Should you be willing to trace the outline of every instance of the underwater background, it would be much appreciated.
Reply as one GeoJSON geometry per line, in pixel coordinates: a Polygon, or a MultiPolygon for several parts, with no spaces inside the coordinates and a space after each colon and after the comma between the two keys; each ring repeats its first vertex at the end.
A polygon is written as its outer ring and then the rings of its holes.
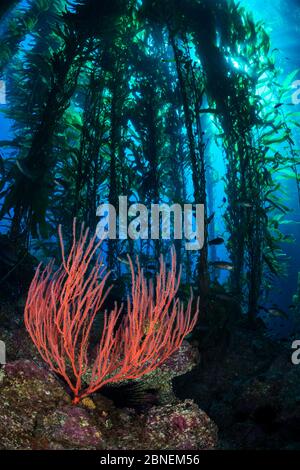
{"type": "MultiPolygon", "coordinates": [[[[12,394],[14,379],[20,372],[30,380],[40,380],[39,373],[24,360],[39,362],[24,327],[23,315],[29,288],[39,263],[46,265],[53,257],[57,268],[62,260],[57,226],[62,225],[65,250],[71,250],[74,218],[95,233],[99,221],[98,206],[109,203],[119,210],[119,196],[127,196],[129,204],[204,204],[204,244],[202,250],[186,251],[185,240],[174,239],[174,228],[169,239],[105,240],[100,248],[113,286],[95,319],[91,335],[91,359],[98,331],[105,331],[103,311],[113,309],[115,301],[122,305],[132,295],[129,256],[140,261],[146,280],[155,279],[160,268],[160,255],[164,255],[169,270],[170,249],[174,245],[182,272],[178,296],[187,310],[192,288],[194,305],[199,296],[199,317],[192,331],[186,327],[187,341],[178,346],[177,357],[159,370],[157,377],[102,390],[104,396],[115,405],[103,404],[101,395],[86,406],[90,413],[102,406],[111,417],[113,430],[121,409],[134,408],[141,429],[146,418],[153,426],[155,412],[168,422],[174,409],[154,410],[155,406],[178,407],[174,417],[185,415],[184,400],[192,400],[186,408],[192,410],[187,423],[199,420],[198,428],[188,425],[192,444],[183,443],[178,435],[179,446],[190,445],[194,448],[298,448],[300,424],[298,366],[291,363],[293,341],[300,339],[300,128],[300,59],[299,55],[300,3],[296,0],[240,0],[108,0],[25,0],[0,2],[0,339],[6,343],[9,364],[7,381],[1,393],[12,394]],[[210,417],[208,444],[199,432],[201,420],[197,406],[210,417]],[[167,392],[156,388],[166,373],[167,392]],[[215,423],[219,430],[219,445],[217,441],[215,423]]],[[[44,423],[47,446],[52,442],[52,427],[58,432],[54,441],[71,448],[86,447],[85,435],[77,441],[61,436],[56,423],[44,423]]],[[[28,441],[12,429],[2,448],[12,439],[14,448],[43,448],[42,437],[28,441]]],[[[132,431],[132,447],[150,445],[149,435],[141,445],[140,429],[132,431]]],[[[100,447],[96,424],[89,447],[100,447]]],[[[84,418],[72,412],[65,417],[70,424],[84,418]]],[[[48,406],[58,407],[61,391],[53,390],[57,401],[48,406]]],[[[175,428],[183,431],[184,423],[175,419],[175,428]]],[[[166,449],[178,445],[165,439],[166,449]]],[[[155,436],[151,445],[158,445],[155,436]]],[[[105,441],[107,447],[116,443],[105,441]]]]}

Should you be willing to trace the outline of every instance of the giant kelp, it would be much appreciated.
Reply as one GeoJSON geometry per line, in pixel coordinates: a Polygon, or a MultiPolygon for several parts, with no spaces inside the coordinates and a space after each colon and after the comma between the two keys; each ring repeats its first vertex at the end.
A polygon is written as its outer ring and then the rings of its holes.
{"type": "MultiPolygon", "coordinates": [[[[187,267],[187,281],[198,289],[205,312],[211,312],[211,278],[216,278],[209,265],[208,232],[214,233],[213,184],[207,166],[214,167],[214,155],[208,155],[208,140],[215,138],[223,151],[226,168],[226,227],[229,235],[227,246],[232,263],[231,290],[251,319],[255,319],[260,297],[269,285],[268,277],[280,274],[280,242],[284,239],[279,226],[288,211],[280,197],[281,185],[276,175],[280,173],[298,180],[297,172],[298,154],[291,134],[297,116],[285,115],[283,104],[292,76],[281,86],[279,82],[279,73],[268,35],[263,25],[254,21],[252,15],[232,1],[159,0],[101,2],[83,1],[55,2],[56,15],[44,13],[41,27],[40,2],[32,1],[26,9],[18,8],[20,20],[33,14],[36,19],[30,28],[18,28],[19,37],[15,39],[8,25],[0,39],[8,45],[7,55],[2,64],[8,78],[8,115],[13,121],[14,141],[1,143],[14,151],[13,157],[4,159],[4,173],[2,217],[11,214],[11,237],[45,237],[58,222],[70,221],[76,216],[96,227],[96,206],[105,201],[118,206],[118,195],[125,194],[133,201],[141,201],[147,204],[162,202],[197,202],[205,205],[205,244],[200,253],[191,255],[184,250],[181,241],[176,241],[178,255],[187,267]],[[26,46],[20,41],[29,35],[30,42],[26,46]]],[[[132,243],[111,241],[108,247],[108,266],[121,276],[118,259],[124,252],[138,250],[132,243]]],[[[168,246],[166,242],[145,240],[138,248],[149,262],[168,246]]]]}

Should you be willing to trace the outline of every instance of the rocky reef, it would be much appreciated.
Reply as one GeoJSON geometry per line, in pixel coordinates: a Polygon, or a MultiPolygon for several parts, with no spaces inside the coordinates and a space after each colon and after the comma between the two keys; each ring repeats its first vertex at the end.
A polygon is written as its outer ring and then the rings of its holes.
{"type": "Polygon", "coordinates": [[[8,337],[8,352],[15,351],[15,357],[2,368],[0,382],[0,449],[56,449],[145,450],[149,449],[180,450],[214,449],[217,444],[217,427],[193,400],[178,401],[172,390],[172,379],[191,370],[195,366],[198,356],[196,350],[185,341],[181,350],[172,356],[162,367],[139,382],[141,389],[156,391],[156,405],[150,403],[141,410],[128,407],[119,408],[109,399],[98,393],[82,401],[79,406],[73,406],[64,384],[45,367],[34,354],[34,350],[27,348],[27,356],[33,357],[26,359],[17,356],[24,356],[26,341],[26,336],[22,339],[22,329],[18,335],[8,337]],[[22,345],[21,351],[15,345],[22,345]]]}
{"type": "Polygon", "coordinates": [[[231,335],[229,344],[223,349],[217,345],[213,345],[197,367],[184,376],[176,378],[174,383],[176,395],[180,397],[191,398],[203,409],[218,426],[219,436],[218,448],[225,449],[300,449],[300,365],[294,365],[291,360],[292,350],[290,341],[276,341],[266,335],[266,329],[261,325],[251,329],[245,320],[237,323],[231,335]]]}
{"type": "Polygon", "coordinates": [[[106,450],[161,449],[300,449],[300,380],[299,367],[291,363],[292,341],[276,341],[269,337],[263,324],[250,328],[246,320],[237,322],[226,345],[216,342],[207,350],[200,346],[200,355],[197,347],[185,341],[179,351],[157,370],[137,381],[126,382],[95,394],[74,407],[65,385],[47,369],[18,318],[14,317],[11,329],[0,329],[0,339],[6,343],[8,364],[0,370],[0,448],[5,449],[101,449],[106,450]],[[126,400],[118,400],[126,394],[126,400]]]}

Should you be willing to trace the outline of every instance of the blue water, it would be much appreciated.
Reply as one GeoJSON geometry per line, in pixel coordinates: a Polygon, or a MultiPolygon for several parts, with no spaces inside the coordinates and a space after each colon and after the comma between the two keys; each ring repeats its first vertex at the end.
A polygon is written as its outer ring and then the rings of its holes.
{"type": "MultiPolygon", "coordinates": [[[[251,11],[256,19],[265,22],[267,29],[271,36],[272,44],[272,49],[278,49],[277,54],[278,63],[282,70],[282,81],[291,70],[300,69],[299,43],[300,31],[300,0],[265,0],[262,4],[262,0],[241,0],[239,3],[251,11]]],[[[270,306],[273,302],[286,311],[291,302],[297,286],[297,277],[300,266],[299,248],[300,244],[300,225],[292,224],[283,227],[284,233],[293,235],[295,239],[295,244],[283,246],[284,251],[290,259],[287,277],[274,283],[274,288],[270,300],[270,306]]],[[[216,236],[223,236],[226,240],[226,235],[222,218],[227,206],[221,203],[224,197],[224,183],[222,179],[225,171],[223,159],[221,150],[212,142],[210,149],[215,172],[217,176],[217,184],[214,191],[214,204],[217,209],[216,224],[216,236]]],[[[300,214],[296,184],[289,181],[286,185],[288,196],[287,205],[294,211],[288,218],[300,222],[300,214]]],[[[0,105],[0,140],[6,140],[12,137],[10,130],[11,123],[2,112],[6,105],[0,105]]],[[[216,248],[217,258],[222,260],[227,258],[226,249],[221,246],[216,248]]],[[[298,132],[294,136],[296,147],[300,149],[300,136],[298,132]]],[[[28,36],[21,46],[26,49],[29,45],[30,37],[28,36]]],[[[281,327],[282,331],[288,331],[290,325],[286,323],[281,327]]],[[[28,5],[28,1],[24,0],[22,4],[23,8],[28,5]]],[[[300,71],[295,78],[300,80],[300,71]]],[[[300,112],[300,103],[295,109],[300,112]]],[[[222,277],[223,281],[226,275],[222,277]]]]}

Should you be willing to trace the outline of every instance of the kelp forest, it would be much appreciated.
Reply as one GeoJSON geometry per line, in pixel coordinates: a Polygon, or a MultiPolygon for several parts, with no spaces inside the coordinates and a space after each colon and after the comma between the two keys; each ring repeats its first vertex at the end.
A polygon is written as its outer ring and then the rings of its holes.
{"type": "Polygon", "coordinates": [[[300,9],[294,0],[266,1],[264,7],[255,0],[1,0],[0,14],[0,343],[0,449],[26,450],[91,449],[104,450],[299,449],[300,315],[299,211],[300,207],[299,60],[288,59],[285,32],[277,39],[273,32],[285,26],[299,39],[300,9]],[[186,246],[191,238],[179,236],[175,210],[191,209],[191,225],[195,225],[196,207],[202,206],[202,247],[186,246]],[[153,213],[142,230],[141,204],[149,210],[154,206],[169,210],[170,229],[153,236],[153,213]],[[102,240],[98,233],[104,214],[100,206],[115,209],[115,227],[108,227],[110,236],[102,240]],[[138,237],[125,236],[120,214],[126,196],[128,223],[138,237]],[[261,19],[257,13],[265,7],[269,12],[261,19]],[[273,8],[277,15],[270,29],[273,8]]]}

